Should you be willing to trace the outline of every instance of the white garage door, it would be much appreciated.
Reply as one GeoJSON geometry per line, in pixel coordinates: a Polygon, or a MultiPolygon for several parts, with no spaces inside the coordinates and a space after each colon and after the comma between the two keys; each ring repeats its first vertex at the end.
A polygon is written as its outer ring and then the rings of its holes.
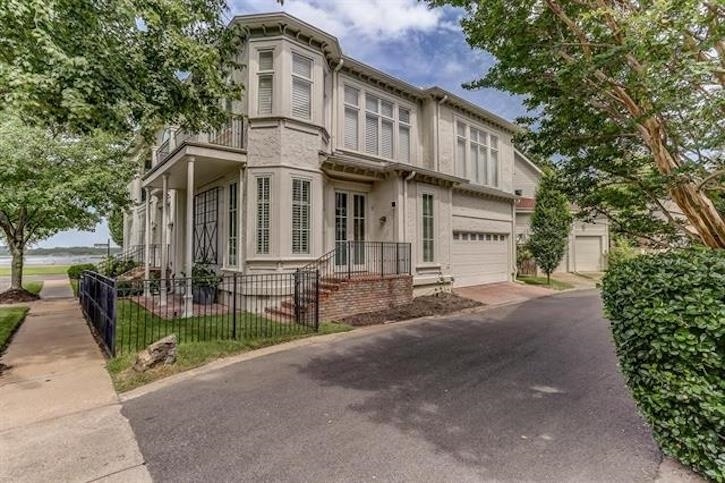
{"type": "Polygon", "coordinates": [[[598,236],[576,236],[575,241],[575,270],[578,272],[593,272],[601,270],[601,262],[602,238],[598,236]]]}
{"type": "Polygon", "coordinates": [[[509,240],[507,235],[501,234],[469,232],[457,232],[453,232],[453,251],[452,270],[454,278],[454,286],[459,287],[504,281],[508,281],[509,263],[509,240]]]}

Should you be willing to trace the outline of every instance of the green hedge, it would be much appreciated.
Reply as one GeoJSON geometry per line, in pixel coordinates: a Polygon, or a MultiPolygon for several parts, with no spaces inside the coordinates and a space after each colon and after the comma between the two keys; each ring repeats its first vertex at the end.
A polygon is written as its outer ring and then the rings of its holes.
{"type": "Polygon", "coordinates": [[[603,298],[607,315],[610,320],[621,368],[638,406],[652,427],[655,437],[663,451],[716,481],[725,481],[725,250],[689,249],[640,256],[623,260],[611,266],[603,281],[603,298]]]}
{"type": "Polygon", "coordinates": [[[97,267],[93,264],[89,263],[79,264],[71,265],[67,270],[68,277],[73,280],[78,280],[80,277],[83,271],[95,271],[97,267]]]}

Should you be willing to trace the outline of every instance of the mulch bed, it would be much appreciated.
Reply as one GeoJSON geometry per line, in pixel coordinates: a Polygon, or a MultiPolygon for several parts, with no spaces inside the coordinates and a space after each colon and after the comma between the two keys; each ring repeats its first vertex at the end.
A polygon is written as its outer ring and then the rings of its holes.
{"type": "Polygon", "coordinates": [[[377,311],[354,315],[343,318],[341,322],[356,326],[361,326],[379,324],[392,321],[399,321],[433,315],[443,315],[458,311],[483,305],[482,303],[450,293],[441,293],[441,294],[417,297],[410,303],[377,311]]]}
{"type": "Polygon", "coordinates": [[[10,304],[35,301],[40,299],[39,295],[36,295],[22,289],[13,289],[0,293],[0,304],[10,304]]]}

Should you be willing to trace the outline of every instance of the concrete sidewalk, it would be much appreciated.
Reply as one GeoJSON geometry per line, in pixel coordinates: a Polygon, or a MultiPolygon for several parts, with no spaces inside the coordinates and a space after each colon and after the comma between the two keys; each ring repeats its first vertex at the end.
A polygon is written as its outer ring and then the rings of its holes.
{"type": "Polygon", "coordinates": [[[64,279],[44,279],[40,295],[41,299],[70,298],[74,296],[71,288],[69,279],[67,277],[64,279]]]}
{"type": "Polygon", "coordinates": [[[31,310],[1,361],[8,368],[0,377],[0,481],[129,481],[151,481],[128,420],[121,415],[119,400],[104,366],[105,361],[82,316],[74,299],[56,299],[31,303],[31,310]]]}
{"type": "Polygon", "coordinates": [[[556,293],[556,291],[548,288],[509,282],[502,282],[483,285],[457,288],[452,291],[460,296],[475,300],[489,306],[493,306],[525,302],[525,301],[556,293]]]}

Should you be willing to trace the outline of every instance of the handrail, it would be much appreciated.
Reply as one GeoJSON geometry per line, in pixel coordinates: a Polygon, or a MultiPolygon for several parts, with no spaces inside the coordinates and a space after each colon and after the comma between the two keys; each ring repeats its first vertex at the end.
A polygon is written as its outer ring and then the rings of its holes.
{"type": "Polygon", "coordinates": [[[320,274],[321,280],[361,278],[381,278],[411,274],[411,244],[407,242],[351,241],[336,242],[335,248],[329,251],[314,261],[304,266],[299,270],[306,271],[318,270],[320,274]]]}

